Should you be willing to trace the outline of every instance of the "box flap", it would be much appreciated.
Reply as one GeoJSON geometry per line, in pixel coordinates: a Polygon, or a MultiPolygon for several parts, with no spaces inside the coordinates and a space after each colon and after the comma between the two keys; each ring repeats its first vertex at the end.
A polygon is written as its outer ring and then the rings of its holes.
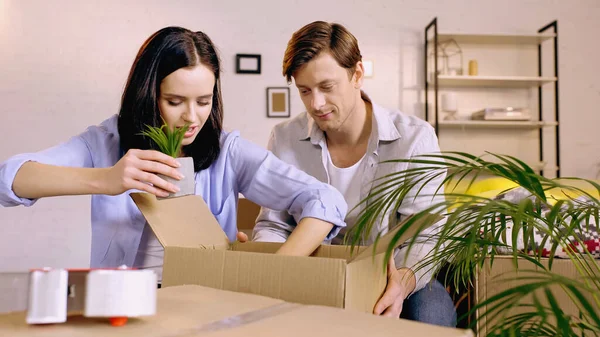
{"type": "Polygon", "coordinates": [[[146,193],[131,193],[132,198],[142,213],[163,247],[169,246],[190,247],[217,246],[221,247],[229,244],[227,237],[201,196],[194,195],[158,200],[154,195],[146,193]]]}
{"type": "Polygon", "coordinates": [[[253,241],[243,242],[236,241],[230,245],[230,250],[235,251],[253,252],[271,254],[275,254],[279,248],[283,245],[283,243],[275,242],[259,242],[253,241]]]}
{"type": "Polygon", "coordinates": [[[243,251],[219,250],[203,250],[181,247],[166,247],[165,252],[165,266],[163,270],[162,286],[166,287],[193,284],[244,293],[249,293],[281,299],[290,302],[343,307],[344,302],[345,272],[347,264],[346,260],[299,256],[289,256],[243,251]],[[189,266],[202,266],[197,268],[193,268],[189,266]]]}
{"type": "Polygon", "coordinates": [[[346,261],[350,260],[356,255],[361,252],[367,247],[363,246],[355,246],[353,251],[351,246],[343,245],[327,245],[323,244],[316,249],[311,256],[318,257],[322,257],[334,259],[342,259],[346,261]]]}
{"type": "Polygon", "coordinates": [[[385,260],[384,254],[379,254],[373,259],[361,259],[349,264],[346,270],[346,291],[345,295],[344,308],[349,309],[358,310],[363,312],[372,313],[375,305],[381,297],[385,290],[387,285],[387,272],[383,265],[387,265],[385,260]]]}
{"type": "MultiPolygon", "coordinates": [[[[230,245],[230,250],[235,251],[253,252],[275,254],[278,249],[280,248],[283,243],[267,242],[255,242],[251,241],[243,243],[236,241],[230,245]]],[[[321,244],[310,256],[313,257],[319,257],[335,259],[342,259],[347,261],[352,255],[350,246],[321,244]]],[[[353,254],[357,254],[357,250],[359,253],[367,247],[362,246],[356,246],[353,254]]]]}
{"type": "Polygon", "coordinates": [[[415,221],[404,231],[405,227],[408,221],[414,217],[412,216],[408,217],[394,228],[384,235],[380,237],[378,241],[357,254],[352,260],[357,260],[376,255],[385,252],[396,234],[403,229],[403,232],[399,240],[396,242],[395,247],[399,246],[409,239],[415,236],[420,227],[424,225],[428,227],[427,223],[433,224],[442,219],[439,215],[433,214],[429,214],[429,216],[425,216],[415,221]]]}

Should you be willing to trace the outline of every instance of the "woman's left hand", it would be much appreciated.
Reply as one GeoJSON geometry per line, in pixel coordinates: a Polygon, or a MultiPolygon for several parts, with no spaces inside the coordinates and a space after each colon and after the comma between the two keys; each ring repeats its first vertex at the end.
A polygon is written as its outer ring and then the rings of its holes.
{"type": "Polygon", "coordinates": [[[248,241],[248,236],[243,232],[239,232],[238,230],[237,235],[237,241],[243,243],[248,241]]]}

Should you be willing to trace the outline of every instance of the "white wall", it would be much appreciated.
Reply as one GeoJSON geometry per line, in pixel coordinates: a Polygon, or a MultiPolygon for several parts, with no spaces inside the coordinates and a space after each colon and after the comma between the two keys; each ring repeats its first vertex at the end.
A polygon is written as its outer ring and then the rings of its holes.
{"type": "MultiPolygon", "coordinates": [[[[39,150],[57,143],[118,111],[120,95],[132,60],[141,43],[153,32],[167,25],[178,25],[206,32],[220,49],[224,67],[223,84],[226,129],[240,129],[243,136],[261,145],[266,145],[270,128],[281,120],[265,118],[265,87],[287,85],[281,74],[281,61],[287,41],[294,31],[309,22],[319,19],[343,23],[357,36],[364,56],[374,60],[375,77],[366,81],[365,88],[379,104],[418,114],[422,114],[421,95],[423,66],[422,45],[424,26],[437,15],[441,30],[457,32],[485,32],[532,33],[554,19],[558,19],[560,32],[560,86],[562,174],[593,178],[599,169],[597,129],[599,124],[600,87],[598,83],[600,51],[597,37],[600,32],[600,2],[596,0],[551,1],[547,0],[454,0],[330,1],[326,0],[282,1],[257,0],[249,2],[234,0],[208,1],[64,1],[0,0],[0,111],[3,121],[0,125],[0,161],[18,152],[39,150]],[[259,75],[235,75],[234,58],[235,53],[260,53],[263,59],[263,73],[259,75]]],[[[84,266],[88,264],[89,244],[89,197],[44,199],[32,208],[0,209],[0,271],[43,266],[84,266]]],[[[302,106],[297,93],[292,86],[292,115],[302,112],[302,106]]]]}

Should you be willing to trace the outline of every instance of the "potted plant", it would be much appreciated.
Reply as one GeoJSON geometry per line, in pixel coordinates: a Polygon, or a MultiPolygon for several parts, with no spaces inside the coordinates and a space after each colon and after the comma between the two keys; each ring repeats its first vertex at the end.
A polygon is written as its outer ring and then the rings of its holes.
{"type": "MultiPolygon", "coordinates": [[[[422,194],[420,187],[433,179],[442,180],[437,193],[445,188],[442,200],[411,216],[403,229],[426,220],[417,230],[420,234],[429,226],[438,226],[436,249],[416,268],[431,268],[436,272],[444,265],[448,266],[449,273],[444,280],[456,289],[472,286],[473,280],[484,267],[493,268],[496,256],[509,254],[514,269],[496,282],[511,280],[515,286],[504,283],[504,290],[481,299],[462,319],[477,313],[477,320],[487,319],[485,336],[575,336],[600,335],[600,267],[593,252],[587,249],[579,234],[600,223],[599,185],[594,181],[575,178],[549,179],[537,174],[523,162],[513,157],[488,153],[492,160],[460,152],[447,152],[389,161],[409,163],[409,169],[383,177],[376,181],[370,195],[360,203],[367,203],[359,216],[359,221],[345,238],[354,246],[370,233],[375,223],[384,217],[389,209],[395,209],[404,198],[422,194]],[[482,176],[501,177],[517,186],[491,197],[460,192],[458,186],[472,187],[482,176]],[[568,278],[553,270],[554,258],[559,254],[568,259],[577,272],[577,277],[568,278]],[[518,270],[523,261],[534,264],[536,271],[518,270]],[[556,300],[559,291],[562,298],[569,298],[570,303],[560,303],[556,300]],[[567,306],[576,308],[576,313],[565,313],[567,306]],[[437,222],[442,215],[446,221],[437,222]]],[[[387,248],[388,259],[393,252],[396,242],[404,232],[401,228],[387,248]]],[[[476,328],[476,321],[468,327],[476,328]]]]}
{"type": "Polygon", "coordinates": [[[193,194],[195,193],[194,162],[192,157],[181,157],[182,151],[182,142],[187,131],[190,125],[189,123],[179,128],[171,127],[163,120],[163,125],[159,127],[147,125],[145,130],[141,132],[141,135],[148,137],[155,143],[159,151],[174,158],[180,163],[180,167],[176,169],[185,177],[179,180],[160,174],[159,176],[169,182],[179,187],[180,191],[176,193],[170,193],[169,197],[163,198],[159,197],[158,199],[163,199],[176,197],[193,194]]]}

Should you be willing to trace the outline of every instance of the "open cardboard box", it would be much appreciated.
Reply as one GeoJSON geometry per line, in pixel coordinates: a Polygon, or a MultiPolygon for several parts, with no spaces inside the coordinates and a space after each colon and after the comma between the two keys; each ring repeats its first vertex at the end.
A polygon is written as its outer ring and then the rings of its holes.
{"type": "MultiPolygon", "coordinates": [[[[230,243],[222,229],[202,198],[194,195],[158,201],[153,195],[134,192],[131,196],[164,248],[162,287],[194,284],[220,289],[255,294],[308,305],[320,305],[357,310],[370,313],[386,287],[387,279],[384,266],[384,251],[401,224],[380,239],[375,251],[370,247],[363,247],[352,254],[349,246],[322,245],[310,257],[284,256],[274,254],[281,244],[252,242],[242,243],[230,243]]],[[[398,245],[415,235],[414,230],[407,230],[399,241],[398,245]]]]}
{"type": "Polygon", "coordinates": [[[369,336],[386,336],[472,337],[472,331],[442,327],[401,319],[394,319],[357,312],[321,306],[308,306],[290,303],[275,299],[249,294],[243,294],[193,285],[163,288],[157,291],[157,315],[130,319],[123,327],[111,327],[105,319],[88,318],[75,314],[69,317],[66,323],[53,325],[28,325],[25,321],[26,312],[15,312],[4,315],[0,314],[0,334],[13,337],[29,336],[48,337],[81,336],[91,337],[118,336],[170,337],[217,336],[245,337],[250,336],[272,337],[329,336],[360,337],[369,336]]]}

